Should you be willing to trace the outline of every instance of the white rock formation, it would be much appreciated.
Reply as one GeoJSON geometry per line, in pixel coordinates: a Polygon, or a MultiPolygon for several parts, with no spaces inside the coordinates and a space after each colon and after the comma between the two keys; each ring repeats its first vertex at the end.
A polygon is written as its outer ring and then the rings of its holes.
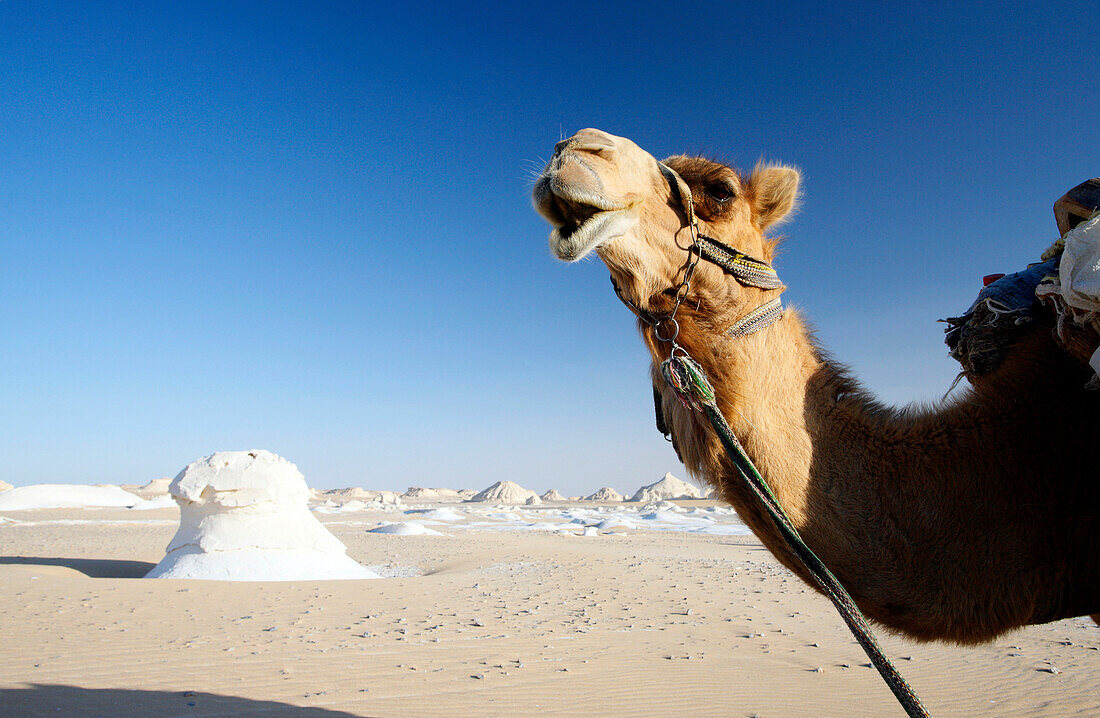
{"type": "Polygon", "coordinates": [[[639,488],[630,501],[641,502],[666,501],[676,499],[695,499],[702,498],[699,489],[693,485],[676,478],[670,473],[666,473],[662,479],[652,484],[639,488]]]}
{"type": "Polygon", "coordinates": [[[506,504],[525,504],[529,505],[528,500],[532,498],[536,504],[542,502],[534,491],[526,489],[511,481],[500,481],[478,493],[468,500],[474,502],[492,502],[506,504]]]}
{"type": "Polygon", "coordinates": [[[380,504],[398,506],[402,504],[402,499],[400,494],[396,492],[387,490],[380,490],[378,491],[372,492],[375,496],[372,501],[380,504]]]}
{"type": "Polygon", "coordinates": [[[0,510],[25,510],[59,508],[116,507],[123,508],[133,507],[144,502],[142,498],[115,485],[99,485],[37,484],[27,486],[15,487],[0,493],[0,510]]]}
{"type": "Polygon", "coordinates": [[[550,501],[559,502],[567,501],[567,498],[555,489],[550,489],[540,497],[543,501],[550,502],[550,501]]]}
{"type": "Polygon", "coordinates": [[[167,548],[166,556],[147,574],[147,578],[184,578],[226,580],[267,581],[379,578],[375,573],[363,567],[346,555],[346,548],[308,511],[309,488],[295,465],[269,451],[219,452],[191,463],[172,480],[169,491],[180,507],[180,526],[167,548]]]}
{"type": "Polygon", "coordinates": [[[622,502],[624,497],[611,487],[603,487],[596,492],[586,497],[584,501],[609,503],[614,502],[622,502]]]}
{"type": "Polygon", "coordinates": [[[13,485],[2,480],[0,480],[0,492],[8,491],[13,488],[13,485]]]}

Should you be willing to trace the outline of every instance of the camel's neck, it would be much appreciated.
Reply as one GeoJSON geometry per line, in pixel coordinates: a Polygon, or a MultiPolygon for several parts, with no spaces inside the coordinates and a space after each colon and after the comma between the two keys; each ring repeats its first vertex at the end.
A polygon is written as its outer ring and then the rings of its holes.
{"type": "MultiPolygon", "coordinates": [[[[1051,561],[1052,546],[1067,540],[1060,528],[1049,536],[1036,536],[1034,524],[1057,523],[1069,503],[1085,501],[1089,512],[1096,508],[1096,490],[1070,499],[1057,493],[1043,477],[1060,460],[1047,454],[1062,422],[1048,412],[1067,410],[1049,398],[1065,394],[1041,377],[1059,370],[1044,357],[1030,382],[976,395],[938,411],[897,411],[877,404],[813,346],[797,314],[789,311],[783,320],[763,332],[733,341],[707,342],[705,337],[685,337],[685,343],[715,384],[720,409],[806,541],[838,577],[869,616],[918,637],[979,641],[1015,625],[1076,614],[1075,602],[1092,600],[1091,596],[1047,596],[1052,573],[1069,570],[1068,558],[1051,561]],[[1010,606],[996,587],[1019,593],[1022,584],[1035,590],[1010,606]],[[989,616],[976,617],[976,605],[988,611],[992,602],[1001,603],[989,616]]],[[[667,398],[671,423],[689,469],[714,483],[782,562],[807,577],[735,474],[708,424],[667,398]]]]}

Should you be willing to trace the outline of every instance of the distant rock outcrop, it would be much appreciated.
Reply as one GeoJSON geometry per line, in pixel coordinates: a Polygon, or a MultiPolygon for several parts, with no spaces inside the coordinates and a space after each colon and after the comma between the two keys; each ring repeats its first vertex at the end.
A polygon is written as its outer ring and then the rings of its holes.
{"type": "MultiPolygon", "coordinates": [[[[402,495],[402,499],[423,502],[437,501],[440,502],[457,502],[462,501],[467,497],[463,497],[462,492],[453,489],[445,488],[437,488],[409,487],[407,491],[402,495]]],[[[475,492],[468,492],[472,496],[475,492]]]]}
{"type": "Polygon", "coordinates": [[[531,505],[529,499],[534,499],[534,504],[541,503],[541,500],[535,492],[524,488],[511,481],[500,481],[478,493],[468,500],[472,502],[491,502],[507,504],[524,504],[531,505]]]}
{"type": "Polygon", "coordinates": [[[383,504],[401,505],[403,496],[397,492],[385,490],[377,491],[354,487],[356,488],[334,489],[312,495],[314,500],[332,501],[337,504],[343,504],[350,501],[361,501],[365,503],[371,503],[375,502],[383,504]]]}
{"type": "Polygon", "coordinates": [[[2,480],[0,480],[0,492],[6,491],[12,489],[14,486],[2,480]]]}
{"type": "Polygon", "coordinates": [[[402,499],[425,500],[439,500],[439,491],[436,489],[412,486],[408,488],[402,495],[402,499]]]}
{"type": "Polygon", "coordinates": [[[550,489],[541,496],[541,499],[546,502],[563,502],[569,500],[555,489],[550,489]]]}
{"type": "Polygon", "coordinates": [[[666,473],[662,479],[655,483],[639,488],[630,501],[639,502],[666,501],[676,499],[700,499],[701,495],[698,488],[675,477],[670,473],[666,473]]]}
{"type": "Polygon", "coordinates": [[[144,497],[167,495],[169,492],[169,486],[172,480],[172,477],[163,477],[161,478],[153,479],[146,484],[137,488],[136,493],[144,497]]]}
{"type": "Polygon", "coordinates": [[[596,492],[586,497],[585,501],[610,503],[613,502],[622,502],[624,497],[611,487],[603,487],[596,492]]]}
{"type": "Polygon", "coordinates": [[[353,487],[348,488],[323,490],[318,493],[328,499],[339,503],[352,500],[367,501],[373,500],[377,492],[367,490],[362,488],[353,487]]]}

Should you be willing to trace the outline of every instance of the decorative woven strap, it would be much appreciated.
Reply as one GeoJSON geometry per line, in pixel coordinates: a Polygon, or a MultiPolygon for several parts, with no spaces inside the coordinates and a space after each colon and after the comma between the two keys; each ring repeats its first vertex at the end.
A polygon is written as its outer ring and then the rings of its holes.
{"type": "Polygon", "coordinates": [[[758,307],[740,319],[726,331],[727,336],[738,338],[756,332],[769,326],[779,319],[783,313],[782,300],[778,296],[758,307]]]}
{"type": "Polygon", "coordinates": [[[733,276],[743,285],[766,289],[775,289],[783,287],[783,283],[779,280],[776,270],[768,263],[754,258],[736,249],[730,247],[710,237],[698,235],[696,245],[702,257],[721,267],[725,271],[733,276]]]}

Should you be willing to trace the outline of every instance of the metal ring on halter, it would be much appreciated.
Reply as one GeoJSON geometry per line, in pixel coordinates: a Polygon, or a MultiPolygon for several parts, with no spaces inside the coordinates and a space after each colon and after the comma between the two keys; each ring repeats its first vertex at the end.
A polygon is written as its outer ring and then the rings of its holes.
{"type": "Polygon", "coordinates": [[[670,352],[670,359],[678,357],[690,359],[691,358],[687,351],[681,346],[675,343],[670,352]]]}
{"type": "Polygon", "coordinates": [[[654,335],[657,340],[663,342],[672,342],[678,337],[679,329],[678,323],[673,316],[665,316],[658,319],[654,326],[654,335]],[[661,327],[667,323],[671,325],[672,329],[672,333],[666,337],[662,336],[661,327]]]}

